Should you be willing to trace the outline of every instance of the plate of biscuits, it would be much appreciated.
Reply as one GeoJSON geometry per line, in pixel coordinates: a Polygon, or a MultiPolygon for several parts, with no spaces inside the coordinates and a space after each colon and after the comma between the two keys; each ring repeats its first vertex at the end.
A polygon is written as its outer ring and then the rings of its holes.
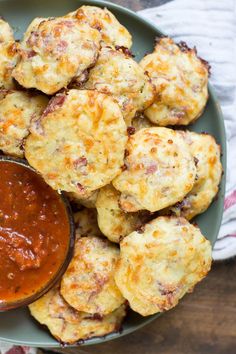
{"type": "Polygon", "coordinates": [[[223,118],[218,101],[209,83],[210,65],[198,55],[196,48],[189,48],[185,42],[176,43],[159,29],[129,10],[105,1],[91,1],[1,0],[0,5],[0,146],[2,163],[0,187],[3,203],[0,214],[0,266],[0,339],[13,343],[38,347],[53,347],[97,344],[133,332],[174,307],[209,273],[212,262],[212,249],[220,227],[223,210],[226,160],[226,142],[223,118]],[[18,300],[14,306],[8,303],[18,300]]]}

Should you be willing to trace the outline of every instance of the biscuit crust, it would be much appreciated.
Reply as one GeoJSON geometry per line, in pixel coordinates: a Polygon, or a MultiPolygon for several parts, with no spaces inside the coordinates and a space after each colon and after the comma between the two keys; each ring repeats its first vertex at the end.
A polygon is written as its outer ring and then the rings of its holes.
{"type": "Polygon", "coordinates": [[[154,212],[168,206],[172,205],[174,201],[180,201],[192,189],[196,174],[196,169],[193,157],[185,140],[175,131],[171,129],[160,127],[154,127],[140,130],[130,137],[126,148],[127,150],[125,162],[126,169],[116,178],[113,181],[114,187],[121,192],[120,205],[124,211],[131,212],[145,209],[154,212]]]}
{"type": "Polygon", "coordinates": [[[85,88],[99,91],[113,96],[118,103],[124,116],[127,126],[131,125],[131,122],[137,112],[142,111],[146,108],[153,102],[155,95],[155,90],[148,77],[138,63],[135,62],[131,56],[121,49],[116,50],[110,47],[103,47],[100,52],[96,65],[90,70],[88,80],[84,86],[85,88]]]}
{"type": "Polygon", "coordinates": [[[0,90],[0,148],[4,153],[18,157],[24,157],[24,143],[29,133],[30,126],[33,119],[38,119],[48,103],[48,97],[38,94],[32,94],[25,91],[16,91],[0,90]]]}
{"type": "Polygon", "coordinates": [[[71,90],[66,93],[59,94],[52,99],[43,114],[40,120],[36,121],[31,130],[32,134],[28,137],[25,148],[26,154],[26,158],[33,167],[40,172],[48,184],[53,188],[57,190],[62,190],[75,193],[83,199],[90,197],[95,190],[107,184],[120,173],[123,165],[124,152],[127,139],[126,128],[119,106],[114,102],[112,98],[96,91],[76,90],[71,90]]]}
{"type": "Polygon", "coordinates": [[[47,326],[52,335],[61,342],[67,344],[74,344],[80,340],[83,340],[98,336],[103,336],[115,331],[119,330],[122,321],[126,314],[125,306],[123,305],[110,314],[103,317],[96,316],[83,312],[79,312],[69,306],[60,294],[58,286],[51,290],[45,295],[35,302],[28,306],[33,317],[40,323],[47,326]]]}
{"type": "Polygon", "coordinates": [[[20,84],[26,88],[36,88],[47,94],[52,95],[69,84],[73,80],[79,81],[79,78],[87,68],[93,65],[96,61],[100,45],[101,36],[99,32],[85,23],[80,23],[74,18],[56,18],[42,19],[38,18],[33,21],[26,32],[22,42],[21,41],[19,51],[21,58],[13,72],[13,76],[20,84]]]}
{"type": "Polygon", "coordinates": [[[145,56],[140,63],[141,67],[147,72],[153,83],[156,89],[158,94],[156,99],[152,105],[146,109],[145,114],[152,122],[160,126],[175,125],[187,125],[196,120],[202,113],[205,107],[208,97],[208,90],[207,86],[208,80],[208,66],[206,62],[197,57],[196,49],[189,49],[183,42],[179,45],[175,44],[173,40],[169,38],[161,38],[157,43],[153,53],[145,56]]]}
{"type": "Polygon", "coordinates": [[[77,310],[95,314],[105,315],[110,313],[116,309],[125,302],[125,300],[116,285],[114,278],[115,267],[119,257],[119,250],[115,245],[104,239],[92,236],[78,238],[75,245],[75,251],[74,256],[69,266],[62,279],[61,286],[61,294],[68,303],[77,310]]]}

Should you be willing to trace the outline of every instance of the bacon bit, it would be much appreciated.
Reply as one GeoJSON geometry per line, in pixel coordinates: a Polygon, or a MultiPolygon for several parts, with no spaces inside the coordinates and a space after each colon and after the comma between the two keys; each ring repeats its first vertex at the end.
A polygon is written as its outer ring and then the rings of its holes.
{"type": "Polygon", "coordinates": [[[156,172],[157,170],[157,166],[158,165],[154,164],[149,166],[148,167],[146,170],[146,174],[152,174],[156,172]]]}
{"type": "Polygon", "coordinates": [[[101,321],[103,320],[103,316],[100,314],[96,313],[94,314],[88,315],[88,316],[84,318],[94,320],[101,321]]]}
{"type": "Polygon", "coordinates": [[[45,110],[44,110],[42,115],[41,118],[43,118],[57,109],[62,106],[66,98],[66,94],[64,93],[59,93],[49,101],[48,105],[45,110]]]}
{"type": "Polygon", "coordinates": [[[76,185],[79,191],[82,193],[86,190],[85,189],[78,181],[76,184],[76,185]]]}
{"type": "Polygon", "coordinates": [[[168,143],[171,144],[173,144],[173,140],[169,139],[168,138],[168,143]]]}
{"type": "Polygon", "coordinates": [[[127,47],[116,45],[115,48],[116,50],[120,51],[127,56],[131,57],[135,57],[135,56],[127,47]]]}
{"type": "Polygon", "coordinates": [[[129,136],[134,135],[136,130],[135,131],[135,127],[130,126],[128,127],[127,128],[127,132],[129,136]]]}
{"type": "Polygon", "coordinates": [[[31,58],[37,55],[37,53],[33,50],[28,51],[26,52],[27,58],[31,58]]]}
{"type": "Polygon", "coordinates": [[[88,162],[86,157],[83,156],[77,159],[78,160],[73,161],[73,164],[75,168],[79,168],[85,166],[87,166],[88,162]]]}
{"type": "Polygon", "coordinates": [[[34,46],[36,43],[39,37],[39,32],[37,31],[32,31],[30,35],[30,36],[26,42],[27,45],[30,46],[34,46]]]}
{"type": "Polygon", "coordinates": [[[129,152],[126,148],[124,154],[125,159],[128,155],[129,157],[129,152]]]}
{"type": "Polygon", "coordinates": [[[21,143],[19,147],[20,150],[23,151],[25,150],[26,139],[22,139],[21,143]]]}
{"type": "Polygon", "coordinates": [[[211,76],[211,66],[208,61],[207,61],[200,57],[198,57],[207,70],[208,71],[208,75],[211,76]]]}
{"type": "Polygon", "coordinates": [[[61,40],[58,44],[57,47],[57,51],[63,53],[64,53],[68,46],[68,44],[65,40],[61,40]]]}
{"type": "Polygon", "coordinates": [[[79,77],[74,77],[71,82],[69,86],[69,88],[74,88],[72,87],[80,88],[88,79],[89,73],[87,69],[83,71],[79,77]]]}
{"type": "Polygon", "coordinates": [[[194,156],[194,160],[195,166],[197,166],[199,161],[199,159],[194,156]]]}
{"type": "Polygon", "coordinates": [[[124,171],[128,169],[127,165],[125,163],[121,168],[122,171],[124,171]]]}
{"type": "MultiPolygon", "coordinates": [[[[185,53],[191,51],[191,47],[190,49],[187,44],[185,43],[187,42],[181,41],[177,44],[177,45],[181,51],[185,53]]],[[[196,48],[194,48],[194,51],[196,51],[196,48]]]]}
{"type": "Polygon", "coordinates": [[[136,232],[140,234],[144,233],[145,229],[145,225],[142,225],[136,229],[136,232]]]}

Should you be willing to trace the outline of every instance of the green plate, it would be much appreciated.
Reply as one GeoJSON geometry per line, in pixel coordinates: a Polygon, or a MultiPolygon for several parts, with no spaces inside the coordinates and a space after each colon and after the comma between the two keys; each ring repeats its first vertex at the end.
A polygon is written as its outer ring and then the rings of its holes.
{"type": "MultiPolygon", "coordinates": [[[[140,60],[146,53],[152,51],[155,37],[163,33],[158,29],[131,11],[111,3],[100,1],[54,0],[0,0],[0,14],[15,28],[16,38],[20,39],[27,26],[34,17],[49,17],[61,15],[76,9],[83,4],[91,4],[101,6],[105,6],[113,12],[120,22],[126,26],[133,36],[133,51],[136,57],[136,60],[140,60]]],[[[48,331],[38,325],[30,316],[26,308],[21,308],[0,314],[0,339],[13,343],[18,344],[40,347],[57,347],[61,345],[56,340],[52,338],[48,331]]],[[[222,150],[222,162],[225,171],[226,163],[226,142],[224,124],[222,115],[219,103],[211,87],[209,87],[210,95],[207,106],[203,115],[195,124],[190,126],[190,130],[198,132],[208,132],[215,136],[217,142],[221,144],[222,150]]],[[[218,197],[207,211],[195,219],[204,234],[214,245],[220,227],[223,210],[223,206],[225,183],[225,176],[223,176],[220,191],[218,197]]],[[[134,331],[155,319],[158,315],[143,317],[131,311],[124,324],[122,331],[118,333],[113,333],[106,336],[83,341],[82,345],[88,345],[101,343],[124,335],[134,331]]]]}

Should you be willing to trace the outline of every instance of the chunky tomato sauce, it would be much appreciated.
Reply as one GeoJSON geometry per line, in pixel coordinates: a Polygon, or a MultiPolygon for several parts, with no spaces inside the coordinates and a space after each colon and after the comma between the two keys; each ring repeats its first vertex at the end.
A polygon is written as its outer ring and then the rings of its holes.
{"type": "Polygon", "coordinates": [[[16,301],[34,294],[44,286],[57,272],[64,260],[68,250],[69,245],[70,227],[68,220],[68,216],[64,205],[59,195],[48,186],[41,177],[29,169],[21,165],[15,163],[0,161],[0,303],[16,301]]]}

